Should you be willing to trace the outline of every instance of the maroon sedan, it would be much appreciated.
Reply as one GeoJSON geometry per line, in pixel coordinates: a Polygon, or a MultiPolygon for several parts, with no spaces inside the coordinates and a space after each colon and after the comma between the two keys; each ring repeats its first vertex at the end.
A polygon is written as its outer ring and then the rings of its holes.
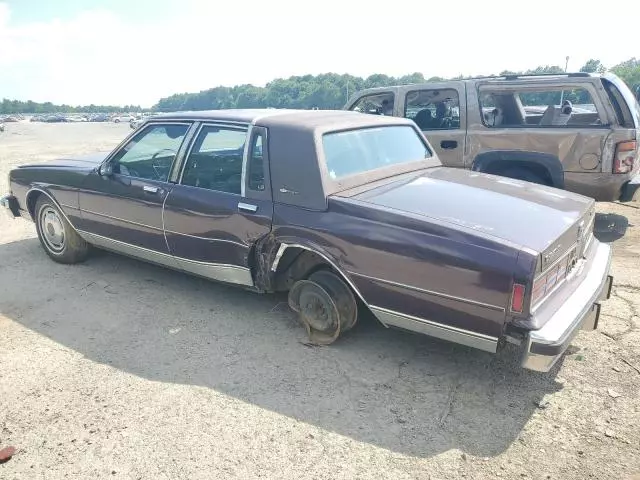
{"type": "Polygon", "coordinates": [[[611,249],[593,237],[594,201],[588,197],[528,182],[442,166],[429,143],[412,120],[342,111],[231,110],[168,114],[151,117],[109,154],[72,158],[15,168],[10,173],[10,193],[1,200],[12,216],[34,220],[43,249],[57,263],[83,262],[95,246],[215,280],[238,285],[260,292],[289,291],[289,305],[297,312],[313,343],[329,344],[354,326],[362,308],[368,309],[384,326],[402,328],[495,353],[505,340],[522,345],[524,368],[548,372],[580,329],[596,329],[602,300],[609,298],[612,279],[609,273],[611,249]]]}

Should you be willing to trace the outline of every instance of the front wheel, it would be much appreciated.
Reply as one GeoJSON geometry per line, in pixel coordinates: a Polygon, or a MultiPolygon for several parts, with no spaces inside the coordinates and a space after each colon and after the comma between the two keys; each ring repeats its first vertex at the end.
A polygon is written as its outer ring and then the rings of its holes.
{"type": "Polygon", "coordinates": [[[58,263],[70,264],[77,263],[84,261],[89,253],[89,244],[79,236],[56,205],[46,195],[41,195],[36,202],[35,215],[35,221],[37,232],[40,242],[48,256],[58,263]]]}

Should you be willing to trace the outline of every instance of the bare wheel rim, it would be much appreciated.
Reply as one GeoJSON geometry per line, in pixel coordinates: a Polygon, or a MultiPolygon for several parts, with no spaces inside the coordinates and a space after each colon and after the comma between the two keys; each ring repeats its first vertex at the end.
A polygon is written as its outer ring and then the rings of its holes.
{"type": "Polygon", "coordinates": [[[64,250],[65,244],[65,230],[63,222],[56,210],[51,207],[47,206],[41,210],[39,220],[42,237],[48,249],[55,253],[60,253],[64,250]]]}

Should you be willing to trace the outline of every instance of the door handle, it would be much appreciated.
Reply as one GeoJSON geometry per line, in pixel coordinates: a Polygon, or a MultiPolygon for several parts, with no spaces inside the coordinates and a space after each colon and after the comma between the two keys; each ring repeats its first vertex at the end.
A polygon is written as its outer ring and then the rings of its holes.
{"type": "Polygon", "coordinates": [[[457,148],[458,144],[458,142],[454,140],[442,140],[440,144],[442,149],[453,149],[457,148]]]}
{"type": "Polygon", "coordinates": [[[256,212],[258,208],[257,205],[256,205],[240,202],[238,205],[238,209],[241,210],[249,212],[254,213],[256,212]]]}
{"type": "Polygon", "coordinates": [[[154,186],[144,185],[143,188],[144,191],[150,193],[158,193],[158,187],[154,186]]]}

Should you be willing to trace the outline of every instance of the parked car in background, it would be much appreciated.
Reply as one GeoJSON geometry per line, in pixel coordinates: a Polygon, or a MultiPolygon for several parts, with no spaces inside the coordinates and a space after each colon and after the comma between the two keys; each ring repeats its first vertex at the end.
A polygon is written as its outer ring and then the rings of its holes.
{"type": "Polygon", "coordinates": [[[570,73],[554,75],[512,75],[368,89],[355,94],[343,108],[365,113],[391,115],[413,119],[429,139],[445,165],[501,175],[565,189],[592,197],[599,201],[630,201],[640,196],[640,160],[638,140],[640,129],[640,107],[634,95],[622,80],[613,74],[570,73]]]}
{"type": "Polygon", "coordinates": [[[136,118],[131,115],[125,115],[117,114],[113,116],[112,115],[111,120],[116,123],[125,122],[129,122],[135,119],[136,118]]]}
{"type": "Polygon", "coordinates": [[[442,166],[437,154],[412,120],[339,111],[294,111],[265,109],[175,113],[152,117],[110,153],[62,159],[49,163],[16,167],[9,173],[10,193],[0,201],[12,215],[33,220],[44,251],[55,261],[68,264],[85,261],[93,245],[186,272],[262,292],[289,291],[289,304],[299,315],[312,343],[330,344],[357,323],[359,307],[368,309],[385,327],[395,327],[494,352],[507,340],[521,345],[523,367],[546,372],[558,360],[579,330],[597,328],[601,302],[610,296],[612,277],[608,275],[612,248],[593,237],[594,199],[528,182],[442,166]]]}
{"type": "Polygon", "coordinates": [[[5,128],[4,123],[3,124],[1,120],[0,123],[0,132],[4,132],[5,128]]]}

